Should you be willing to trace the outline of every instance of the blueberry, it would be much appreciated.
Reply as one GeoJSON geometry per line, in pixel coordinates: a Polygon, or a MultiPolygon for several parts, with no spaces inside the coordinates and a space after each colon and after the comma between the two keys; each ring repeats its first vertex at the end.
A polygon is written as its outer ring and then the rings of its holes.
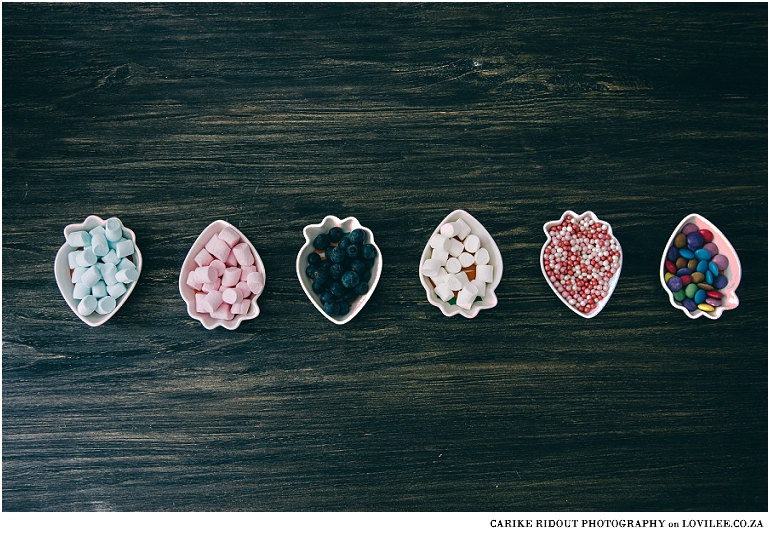
{"type": "Polygon", "coordinates": [[[353,272],[354,271],[360,275],[361,273],[367,269],[366,265],[363,261],[359,259],[355,259],[350,262],[350,268],[353,272]]]}
{"type": "Polygon", "coordinates": [[[357,285],[355,289],[356,291],[359,295],[363,295],[367,293],[369,289],[369,287],[367,283],[366,282],[362,282],[357,285]]]}
{"type": "Polygon", "coordinates": [[[351,243],[350,239],[348,237],[345,237],[341,238],[338,244],[338,246],[345,248],[351,243]]]}
{"type": "Polygon", "coordinates": [[[328,271],[333,264],[330,259],[324,259],[321,263],[320,267],[323,271],[324,270],[328,271]]]}
{"type": "Polygon", "coordinates": [[[332,227],[329,231],[328,235],[331,243],[338,243],[339,241],[343,236],[343,232],[341,228],[337,227],[332,227]]]}
{"type": "Polygon", "coordinates": [[[363,246],[362,251],[362,257],[365,259],[369,260],[373,260],[376,256],[376,251],[375,247],[371,244],[367,244],[363,246]]]}
{"type": "Polygon", "coordinates": [[[355,244],[362,244],[364,241],[366,236],[364,231],[361,229],[356,229],[350,232],[350,241],[355,244]]]}
{"type": "Polygon", "coordinates": [[[352,290],[347,290],[345,294],[341,297],[345,302],[349,303],[355,300],[358,296],[354,289],[350,289],[352,290]]]}
{"type": "Polygon", "coordinates": [[[330,301],[334,301],[335,299],[334,295],[329,291],[327,290],[321,294],[320,299],[321,303],[324,304],[330,301]]]}
{"type": "Polygon", "coordinates": [[[330,291],[333,295],[337,297],[341,297],[345,292],[345,287],[339,282],[332,282],[329,288],[330,291]]]}
{"type": "Polygon", "coordinates": [[[358,258],[358,257],[360,253],[360,248],[357,244],[353,243],[351,243],[346,249],[347,253],[347,256],[352,259],[358,258]]]}
{"type": "Polygon", "coordinates": [[[359,277],[357,273],[353,271],[348,271],[343,274],[341,279],[342,285],[346,288],[355,288],[359,283],[359,277]]]}
{"type": "Polygon", "coordinates": [[[324,309],[325,313],[331,316],[337,315],[339,311],[339,307],[337,302],[336,301],[332,301],[324,304],[324,309]]]}
{"type": "Polygon", "coordinates": [[[315,282],[325,286],[330,279],[329,271],[319,270],[316,275],[315,282]]]}
{"type": "Polygon", "coordinates": [[[314,252],[312,252],[308,255],[307,260],[308,264],[313,266],[317,265],[320,265],[321,262],[321,258],[319,254],[314,252]]]}
{"type": "Polygon", "coordinates": [[[346,301],[341,301],[337,303],[338,307],[338,314],[340,315],[344,315],[348,313],[350,309],[349,305],[346,301]]]}
{"type": "Polygon", "coordinates": [[[361,272],[359,276],[360,280],[368,283],[371,277],[371,271],[367,270],[361,272]]]}
{"type": "Polygon", "coordinates": [[[316,281],[313,282],[312,287],[314,293],[318,294],[322,294],[326,291],[326,287],[325,284],[319,283],[317,279],[316,281]]]}
{"type": "Polygon", "coordinates": [[[329,245],[329,238],[328,234],[320,234],[314,239],[313,244],[316,250],[325,250],[329,245]]]}
{"type": "Polygon", "coordinates": [[[331,254],[334,248],[335,247],[330,246],[326,248],[324,252],[326,259],[332,260],[331,259],[331,254]]]}
{"type": "Polygon", "coordinates": [[[309,278],[313,279],[316,278],[317,274],[319,270],[318,270],[317,266],[309,265],[308,265],[306,269],[306,274],[309,278]]]}
{"type": "Polygon", "coordinates": [[[345,259],[346,253],[345,249],[341,247],[334,247],[331,251],[327,256],[333,263],[338,264],[342,263],[345,259]]]}
{"type": "Polygon", "coordinates": [[[346,268],[341,264],[333,264],[330,269],[329,273],[332,279],[337,281],[341,279],[346,270],[346,268]]]}

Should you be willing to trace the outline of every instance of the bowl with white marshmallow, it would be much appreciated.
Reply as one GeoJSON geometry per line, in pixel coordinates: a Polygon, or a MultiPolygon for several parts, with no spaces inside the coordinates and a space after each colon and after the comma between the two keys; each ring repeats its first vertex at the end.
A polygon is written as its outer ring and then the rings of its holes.
{"type": "Polygon", "coordinates": [[[204,229],[190,249],[182,267],[179,282],[179,291],[187,306],[188,314],[210,330],[220,326],[230,330],[238,328],[242,321],[257,317],[261,313],[256,301],[263,291],[266,280],[264,265],[255,247],[240,230],[226,221],[217,220],[204,229]]]}
{"type": "Polygon", "coordinates": [[[110,319],[123,305],[133,291],[142,269],[142,256],[137,246],[135,233],[123,226],[119,218],[113,217],[106,220],[91,214],[83,223],[65,226],[64,233],[66,242],[58,251],[54,265],[55,277],[62,296],[73,311],[83,322],[92,327],[100,326],[110,319]]]}
{"type": "Polygon", "coordinates": [[[481,223],[464,210],[454,210],[442,221],[431,236],[423,252],[420,262],[420,279],[430,303],[440,309],[445,316],[453,316],[459,314],[467,318],[475,318],[481,310],[493,308],[498,302],[495,292],[503,274],[503,263],[501,254],[494,240],[481,223]]]}

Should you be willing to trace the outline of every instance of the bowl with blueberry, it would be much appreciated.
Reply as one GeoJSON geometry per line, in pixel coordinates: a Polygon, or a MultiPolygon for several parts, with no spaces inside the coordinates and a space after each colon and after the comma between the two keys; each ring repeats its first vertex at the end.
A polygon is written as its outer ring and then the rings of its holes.
{"type": "Polygon", "coordinates": [[[382,269],[382,257],[371,230],[361,225],[354,216],[343,219],[331,215],[324,218],[320,224],[308,225],[303,230],[305,242],[298,254],[296,261],[296,269],[301,286],[311,302],[327,319],[339,325],[349,322],[362,310],[371,296],[379,280],[382,269]]]}

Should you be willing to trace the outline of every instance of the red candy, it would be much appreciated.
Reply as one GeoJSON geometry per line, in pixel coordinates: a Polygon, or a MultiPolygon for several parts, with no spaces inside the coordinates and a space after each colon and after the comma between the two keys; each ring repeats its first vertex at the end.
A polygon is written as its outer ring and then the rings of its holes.
{"type": "Polygon", "coordinates": [[[721,299],[723,298],[723,294],[720,292],[715,290],[711,290],[706,292],[707,296],[712,298],[721,299]]]}
{"type": "Polygon", "coordinates": [[[712,242],[713,238],[713,233],[710,231],[706,229],[699,229],[698,231],[701,235],[703,238],[705,243],[707,243],[712,242]]]}
{"type": "Polygon", "coordinates": [[[692,282],[692,277],[689,275],[682,275],[680,278],[682,282],[683,287],[685,287],[692,282]]]}
{"type": "Polygon", "coordinates": [[[677,270],[677,269],[674,263],[666,259],[665,263],[665,267],[667,271],[673,274],[675,274],[677,270]]]}

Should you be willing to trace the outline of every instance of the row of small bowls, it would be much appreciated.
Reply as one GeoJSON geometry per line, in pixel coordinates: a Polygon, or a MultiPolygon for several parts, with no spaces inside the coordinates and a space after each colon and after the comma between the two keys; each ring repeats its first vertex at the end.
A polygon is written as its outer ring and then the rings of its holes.
{"type": "MultiPolygon", "coordinates": [[[[319,224],[306,226],[303,230],[305,241],[296,258],[296,271],[303,290],[318,311],[335,324],[341,325],[350,321],[363,309],[376,287],[382,272],[382,254],[376,244],[372,231],[362,225],[354,216],[342,219],[329,215],[319,224]],[[329,231],[333,227],[340,227],[346,234],[355,229],[363,229],[368,240],[377,250],[368,292],[355,301],[347,314],[337,317],[328,315],[324,310],[319,296],[311,290],[312,283],[304,269],[308,254],[314,250],[313,241],[316,236],[329,231]]],[[[705,218],[697,214],[690,214],[677,225],[663,253],[660,275],[662,285],[668,294],[672,306],[681,310],[692,320],[704,315],[710,319],[718,319],[723,311],[737,308],[739,301],[735,291],[741,280],[741,264],[731,244],[718,228],[705,218]],[[666,252],[681,229],[690,223],[712,231],[714,243],[729,260],[729,265],[725,273],[729,283],[722,291],[725,296],[723,305],[710,314],[699,310],[691,312],[675,300],[673,293],[667,286],[664,279],[664,267],[666,252]]],[[[489,284],[487,293],[467,310],[439,299],[427,277],[419,275],[429,302],[447,316],[461,315],[472,319],[482,310],[494,307],[498,301],[495,292],[504,272],[502,256],[494,240],[480,222],[465,210],[455,210],[445,217],[433,233],[438,233],[443,224],[462,218],[479,238],[490,254],[490,263],[494,268],[494,280],[489,284]]],[[[65,243],[58,252],[54,265],[56,281],[64,299],[76,315],[89,326],[99,326],[109,320],[123,305],[134,289],[136,282],[129,285],[125,294],[116,299],[116,308],[109,314],[83,316],[78,312],[67,257],[68,253],[75,250],[66,243],[67,235],[77,231],[89,231],[98,225],[103,225],[106,221],[92,214],[82,223],[69,225],[64,229],[65,243]]],[[[243,320],[256,318],[260,312],[257,302],[258,295],[252,296],[252,306],[248,314],[237,315],[231,320],[214,319],[209,315],[195,312],[195,291],[187,285],[184,275],[180,275],[179,291],[187,306],[187,313],[208,329],[222,327],[232,330],[237,328],[243,320]]],[[[608,294],[589,314],[582,313],[568,304],[545,274],[542,255],[550,239],[549,231],[570,216],[577,220],[587,217],[606,225],[611,236],[611,225],[598,219],[594,213],[589,211],[579,215],[571,211],[565,211],[560,219],[548,222],[542,227],[547,239],[541,251],[541,268],[548,284],[554,292],[572,311],[585,318],[595,317],[607,303],[618,282],[621,268],[611,278],[608,294]]],[[[227,227],[236,231],[249,246],[259,270],[266,279],[264,265],[254,245],[235,227],[226,221],[218,220],[209,225],[197,238],[184,261],[181,272],[185,274],[196,267],[194,256],[213,235],[227,227]]],[[[140,274],[143,266],[142,256],[136,243],[136,236],[130,229],[123,227],[124,237],[133,240],[135,247],[133,259],[140,274]]],[[[431,247],[427,243],[421,257],[420,266],[431,255],[431,247]]],[[[620,250],[620,265],[622,269],[623,254],[620,250]]]]}

